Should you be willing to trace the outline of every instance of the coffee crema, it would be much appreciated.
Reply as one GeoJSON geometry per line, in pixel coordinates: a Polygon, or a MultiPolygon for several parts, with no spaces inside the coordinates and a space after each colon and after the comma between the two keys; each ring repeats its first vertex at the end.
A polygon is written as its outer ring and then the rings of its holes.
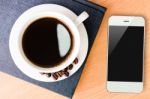
{"type": "Polygon", "coordinates": [[[23,50],[26,57],[33,63],[38,66],[46,68],[55,66],[62,63],[69,55],[72,49],[73,45],[73,40],[71,32],[67,26],[59,20],[58,19],[46,17],[47,18],[42,18],[35,21],[28,26],[23,35],[22,44],[23,50]]]}

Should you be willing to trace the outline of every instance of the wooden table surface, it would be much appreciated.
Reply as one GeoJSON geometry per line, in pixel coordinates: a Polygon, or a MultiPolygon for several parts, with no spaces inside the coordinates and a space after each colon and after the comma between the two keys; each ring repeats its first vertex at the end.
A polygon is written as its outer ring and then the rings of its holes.
{"type": "MultiPolygon", "coordinates": [[[[127,98],[134,99],[140,99],[140,98],[144,99],[148,99],[150,96],[150,10],[150,0],[90,0],[93,2],[101,5],[107,7],[107,10],[103,21],[100,29],[97,36],[92,49],[88,58],[86,65],[84,69],[80,80],[74,95],[72,99],[102,99],[100,98],[107,99],[129,99],[127,98]],[[112,15],[136,15],[145,17],[146,23],[146,33],[145,52],[145,56],[144,67],[145,71],[144,78],[144,90],[142,93],[138,94],[117,93],[111,93],[107,92],[106,87],[106,61],[107,41],[107,30],[108,18],[112,15]]],[[[62,96],[50,91],[21,80],[19,79],[0,72],[0,99],[66,99],[66,97],[62,96]]]]}

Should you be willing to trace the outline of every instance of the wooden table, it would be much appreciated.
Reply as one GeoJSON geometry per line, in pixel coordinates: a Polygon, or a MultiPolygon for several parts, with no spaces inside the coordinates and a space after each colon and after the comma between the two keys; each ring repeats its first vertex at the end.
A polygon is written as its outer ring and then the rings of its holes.
{"type": "MultiPolygon", "coordinates": [[[[126,99],[130,98],[131,99],[139,99],[137,98],[148,99],[150,96],[150,10],[150,0],[92,0],[92,2],[99,4],[108,8],[105,16],[100,29],[89,56],[86,65],[82,74],[81,78],[74,95],[73,99],[121,99],[126,99]],[[106,87],[106,61],[107,41],[107,28],[108,18],[112,15],[137,15],[144,16],[146,21],[146,32],[145,53],[145,62],[144,60],[145,67],[144,65],[145,71],[144,90],[141,94],[137,94],[117,93],[111,93],[107,92],[106,87]]],[[[13,77],[3,73],[0,73],[0,99],[61,99],[66,99],[66,97],[59,95],[55,93],[39,87],[29,83],[13,77]]]]}

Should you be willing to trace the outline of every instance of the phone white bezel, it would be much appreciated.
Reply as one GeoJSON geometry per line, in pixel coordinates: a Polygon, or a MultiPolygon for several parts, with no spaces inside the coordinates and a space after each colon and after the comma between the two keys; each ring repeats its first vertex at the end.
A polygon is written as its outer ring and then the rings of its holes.
{"type": "MultiPolygon", "coordinates": [[[[110,92],[124,92],[139,93],[143,91],[143,87],[144,75],[144,50],[143,51],[143,75],[142,82],[128,82],[112,81],[108,81],[108,49],[107,51],[107,90],[110,92]]],[[[143,17],[133,16],[112,16],[109,18],[108,27],[111,25],[114,26],[144,26],[144,34],[143,49],[144,49],[145,36],[145,21],[143,17]]],[[[109,27],[108,29],[108,47],[109,45],[109,27]]]]}

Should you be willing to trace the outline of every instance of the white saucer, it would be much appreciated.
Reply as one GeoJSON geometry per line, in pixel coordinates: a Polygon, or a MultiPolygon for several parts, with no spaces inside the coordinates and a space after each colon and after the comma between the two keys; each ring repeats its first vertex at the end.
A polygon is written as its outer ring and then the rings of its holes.
{"type": "MultiPolygon", "coordinates": [[[[80,32],[81,40],[81,44],[78,56],[77,57],[79,61],[75,66],[75,63],[72,70],[69,70],[69,75],[70,73],[69,77],[72,75],[80,68],[84,61],[86,57],[88,49],[88,37],[87,32],[83,24],[80,24],[78,27],[80,32]]],[[[62,6],[54,4],[41,4],[43,5],[36,6],[31,9],[30,8],[27,12],[26,10],[26,13],[31,13],[32,11],[32,14],[39,12],[42,12],[40,11],[45,12],[50,11],[62,13],[69,17],[73,20],[74,20],[78,17],[77,16],[75,13],[68,9],[62,6]]],[[[21,68],[19,67],[21,66],[24,67],[26,66],[22,66],[24,64],[18,64],[16,65],[20,65],[18,66],[17,66],[24,74],[31,78],[39,81],[48,82],[54,82],[62,80],[68,78],[68,76],[67,78],[64,74],[61,78],[60,76],[56,81],[53,77],[48,77],[50,78],[46,77],[48,76],[42,75],[38,72],[33,70],[30,70],[26,68],[21,68]]]]}

